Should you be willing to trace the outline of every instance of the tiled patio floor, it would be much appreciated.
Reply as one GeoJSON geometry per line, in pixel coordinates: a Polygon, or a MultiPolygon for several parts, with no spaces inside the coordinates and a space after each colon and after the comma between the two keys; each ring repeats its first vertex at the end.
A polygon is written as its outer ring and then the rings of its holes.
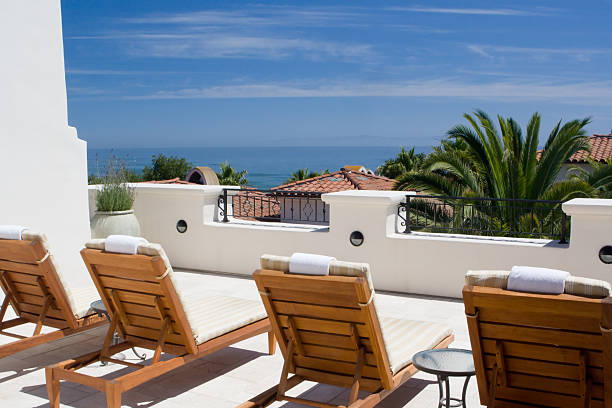
{"type": "MultiPolygon", "coordinates": [[[[171,372],[123,394],[123,407],[165,407],[169,408],[204,407],[234,407],[274,385],[278,381],[283,361],[279,351],[273,356],[266,355],[268,337],[264,334],[217,352],[171,372]]],[[[38,347],[0,360],[0,406],[15,408],[48,406],[44,369],[46,365],[101,348],[106,327],[102,327],[38,347]]],[[[381,314],[412,319],[445,322],[454,328],[456,339],[452,347],[469,348],[469,340],[461,301],[408,295],[377,293],[378,304],[381,314]]],[[[434,376],[419,373],[381,403],[379,407],[437,407],[438,391],[434,376]]],[[[192,283],[193,290],[204,290],[257,300],[258,294],[252,280],[211,274],[196,274],[184,271],[176,273],[192,283]]],[[[61,402],[63,407],[87,408],[106,407],[105,397],[95,390],[72,383],[61,383],[61,402]]],[[[348,391],[342,388],[303,383],[290,394],[332,403],[346,403],[348,391]]],[[[116,365],[102,366],[97,363],[79,371],[99,376],[112,376],[133,370],[116,365]]],[[[473,378],[468,389],[468,407],[479,407],[475,380],[473,378]]],[[[451,384],[455,393],[460,393],[463,379],[457,379],[451,384]]],[[[296,407],[299,405],[287,403],[274,403],[273,407],[296,407]]],[[[129,360],[137,361],[131,350],[123,352],[129,360]]],[[[10,338],[0,335],[0,343],[10,342],[10,338]]],[[[31,333],[29,328],[22,334],[31,333]]],[[[148,350],[148,358],[153,354],[148,350]]]]}

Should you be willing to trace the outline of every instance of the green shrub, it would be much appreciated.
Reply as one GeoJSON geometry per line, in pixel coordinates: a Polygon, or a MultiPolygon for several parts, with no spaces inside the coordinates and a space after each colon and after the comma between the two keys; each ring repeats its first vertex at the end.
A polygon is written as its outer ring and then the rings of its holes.
{"type": "Polygon", "coordinates": [[[142,181],[163,180],[167,180],[177,178],[184,179],[191,168],[193,168],[193,164],[189,162],[184,158],[180,158],[175,156],[166,156],[163,154],[153,155],[151,166],[147,166],[143,169],[142,176],[142,181]]]}
{"type": "Polygon", "coordinates": [[[97,176],[101,182],[102,188],[98,192],[96,199],[96,206],[98,211],[108,212],[113,211],[124,211],[132,209],[134,198],[134,193],[133,188],[128,185],[128,179],[133,172],[128,171],[123,163],[122,163],[114,156],[109,159],[104,176],[97,176]]]}

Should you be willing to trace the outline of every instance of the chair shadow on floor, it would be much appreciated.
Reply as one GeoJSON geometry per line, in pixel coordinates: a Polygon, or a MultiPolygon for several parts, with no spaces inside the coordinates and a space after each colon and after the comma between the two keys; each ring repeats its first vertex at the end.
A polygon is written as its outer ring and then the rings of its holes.
{"type": "MultiPolygon", "coordinates": [[[[144,408],[154,406],[167,399],[176,397],[225,374],[257,358],[269,355],[265,353],[233,347],[228,347],[217,352],[192,362],[162,375],[123,394],[122,406],[138,408],[144,408]],[[218,353],[223,353],[221,359],[218,353]]],[[[87,392],[86,396],[75,401],[71,398],[64,398],[65,393],[60,393],[60,401],[62,405],[78,408],[92,408],[92,395],[98,394],[100,403],[105,402],[105,394],[79,384],[62,382],[61,387],[62,391],[71,386],[87,392]]],[[[110,367],[103,367],[98,363],[94,363],[86,368],[89,374],[95,374],[96,369],[100,367],[100,372],[107,372],[104,376],[100,374],[100,378],[110,379],[124,375],[137,370],[115,364],[110,367]],[[113,367],[118,367],[114,371],[108,372],[113,367]]],[[[22,387],[21,392],[45,399],[47,395],[46,387],[38,385],[22,387]]],[[[170,355],[163,355],[162,360],[174,358],[170,355]]],[[[49,407],[48,402],[34,408],[49,407]]],[[[150,358],[143,363],[146,364],[150,363],[150,358]]]]}
{"type": "MultiPolygon", "coordinates": [[[[429,385],[437,385],[437,381],[432,381],[415,378],[411,378],[407,382],[392,393],[377,406],[389,408],[392,407],[404,407],[429,385]]],[[[325,403],[336,405],[347,405],[349,398],[349,389],[325,384],[318,384],[296,396],[303,398],[325,403]]],[[[281,408],[303,408],[304,405],[289,402],[281,404],[281,408]]],[[[360,399],[370,394],[360,391],[359,395],[360,399]]]]}
{"type": "Polygon", "coordinates": [[[103,326],[94,330],[101,335],[97,338],[90,333],[85,332],[76,334],[31,348],[0,359],[0,384],[10,381],[50,365],[66,359],[73,354],[67,354],[71,349],[74,354],[75,347],[78,347],[78,354],[85,354],[100,348],[102,344],[104,334],[107,330],[107,326],[103,326]],[[9,372],[14,372],[14,374],[4,375],[9,372]],[[67,350],[63,354],[62,350],[67,350]]]}

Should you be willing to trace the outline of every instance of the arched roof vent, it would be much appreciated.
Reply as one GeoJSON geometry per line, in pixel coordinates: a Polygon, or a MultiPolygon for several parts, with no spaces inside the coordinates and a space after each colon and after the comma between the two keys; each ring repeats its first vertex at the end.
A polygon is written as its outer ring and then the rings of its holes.
{"type": "Polygon", "coordinates": [[[189,182],[204,185],[219,185],[219,181],[217,176],[215,172],[209,167],[205,166],[199,166],[191,169],[187,175],[186,180],[189,182]]]}

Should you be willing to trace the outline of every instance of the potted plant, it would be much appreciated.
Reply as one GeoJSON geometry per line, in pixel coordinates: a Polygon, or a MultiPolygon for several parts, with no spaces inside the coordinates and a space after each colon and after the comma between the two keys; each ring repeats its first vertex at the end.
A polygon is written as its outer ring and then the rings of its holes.
{"type": "Polygon", "coordinates": [[[134,197],[134,189],[128,185],[128,172],[124,165],[119,163],[113,156],[109,161],[106,170],[106,174],[101,178],[102,183],[96,197],[96,212],[91,221],[91,230],[92,238],[105,238],[110,235],[118,234],[125,235],[140,236],[140,226],[133,209],[134,197]]]}

